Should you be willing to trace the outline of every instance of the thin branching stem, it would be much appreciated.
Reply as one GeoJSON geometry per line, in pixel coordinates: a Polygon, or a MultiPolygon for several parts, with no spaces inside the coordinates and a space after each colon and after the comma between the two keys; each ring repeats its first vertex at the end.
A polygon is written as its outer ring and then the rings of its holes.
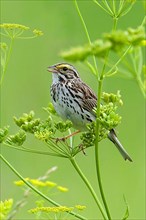
{"type": "Polygon", "coordinates": [[[63,154],[61,155],[66,155],[66,151],[59,146],[58,144],[53,142],[54,141],[48,140],[50,141],[46,142],[47,146],[53,151],[56,153],[63,154]]]}
{"type": "MultiPolygon", "coordinates": [[[[34,186],[24,179],[22,175],[8,162],[4,156],[0,155],[0,157],[7,166],[21,179],[30,189],[36,193],[44,199],[53,205],[57,207],[58,207],[62,205],[56,202],[50,198],[48,197],[40,191],[34,187],[34,186]]],[[[79,219],[83,220],[87,220],[86,218],[76,213],[71,211],[72,212],[66,212],[73,216],[78,218],[79,219]]]]}
{"type": "Polygon", "coordinates": [[[114,15],[116,15],[116,5],[115,0],[112,0],[112,6],[114,15]]]}
{"type": "MultiPolygon", "coordinates": [[[[84,20],[81,13],[76,0],[75,1],[75,6],[80,18],[84,28],[88,41],[91,46],[92,44],[91,40],[89,34],[89,33],[84,20]]],[[[98,76],[98,70],[95,56],[93,54],[93,60],[95,68],[96,75],[98,76]]]]}
{"type": "Polygon", "coordinates": [[[112,14],[105,8],[96,0],[94,0],[92,1],[96,4],[103,10],[110,15],[112,14]]]}
{"type": "Polygon", "coordinates": [[[120,15],[122,10],[123,10],[124,4],[125,4],[124,0],[120,0],[119,4],[119,8],[117,14],[120,15]]]}
{"type": "Polygon", "coordinates": [[[112,31],[115,31],[117,27],[118,18],[116,17],[114,17],[113,20],[113,26],[112,31]]]}
{"type": "MultiPolygon", "coordinates": [[[[136,56],[135,58],[136,54],[131,53],[130,56],[132,62],[134,67],[134,70],[132,70],[133,76],[141,91],[144,97],[145,98],[146,98],[146,94],[144,86],[144,82],[143,84],[142,80],[140,76],[141,70],[139,70],[137,65],[136,64],[136,56]]],[[[139,59],[142,60],[142,58],[139,59]]],[[[142,66],[141,64],[140,67],[142,66]]]]}
{"type": "Polygon", "coordinates": [[[70,161],[78,173],[79,175],[82,179],[92,195],[102,215],[105,220],[107,219],[106,213],[105,212],[95,192],[90,183],[86,177],[83,173],[79,166],[78,165],[75,159],[76,158],[71,157],[70,160],[70,161]]]}
{"type": "Polygon", "coordinates": [[[19,147],[18,147],[4,143],[5,145],[6,146],[10,148],[15,149],[21,151],[32,153],[37,154],[48,155],[53,156],[62,157],[66,158],[67,156],[66,155],[62,155],[58,153],[54,153],[46,151],[40,151],[34,150],[30,148],[22,147],[23,146],[19,147]]]}
{"type": "Polygon", "coordinates": [[[100,116],[100,106],[101,100],[102,88],[104,76],[107,60],[109,52],[108,52],[105,59],[105,63],[104,63],[102,71],[99,79],[98,86],[98,95],[97,93],[98,97],[97,110],[96,129],[96,133],[95,148],[95,155],[96,171],[97,176],[100,192],[102,199],[106,212],[107,215],[109,220],[113,219],[111,217],[111,216],[107,203],[104,192],[102,182],[100,173],[99,156],[99,136],[100,124],[98,120],[100,116]]]}
{"type": "Polygon", "coordinates": [[[113,12],[110,6],[109,5],[107,0],[103,0],[103,2],[105,6],[105,8],[106,6],[109,11],[111,15],[112,16],[113,16],[113,12]]]}
{"type": "Polygon", "coordinates": [[[1,86],[6,72],[7,70],[8,65],[9,61],[12,51],[13,44],[14,42],[14,38],[11,38],[9,49],[8,53],[6,57],[6,59],[2,73],[0,81],[0,86],[1,86]]]}
{"type": "Polygon", "coordinates": [[[126,50],[125,52],[124,50],[124,52],[119,59],[113,66],[106,74],[108,74],[112,72],[118,65],[123,59],[131,48],[132,46],[131,44],[126,50]]]}

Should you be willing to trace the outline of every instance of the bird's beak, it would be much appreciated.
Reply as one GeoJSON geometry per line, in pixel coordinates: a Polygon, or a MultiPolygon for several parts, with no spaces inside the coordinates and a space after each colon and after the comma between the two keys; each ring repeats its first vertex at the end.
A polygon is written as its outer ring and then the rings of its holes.
{"type": "Polygon", "coordinates": [[[56,73],[58,72],[56,67],[54,66],[49,66],[47,70],[49,71],[47,72],[56,73]]]}

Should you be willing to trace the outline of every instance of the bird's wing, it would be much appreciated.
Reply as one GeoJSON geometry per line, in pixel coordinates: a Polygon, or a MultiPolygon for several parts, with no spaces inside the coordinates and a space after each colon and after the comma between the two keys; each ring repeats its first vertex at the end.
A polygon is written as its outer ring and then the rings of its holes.
{"type": "Polygon", "coordinates": [[[93,112],[93,108],[97,106],[97,98],[95,94],[89,86],[80,80],[75,80],[74,83],[74,89],[76,86],[76,88],[78,92],[78,98],[80,98],[80,103],[82,108],[92,113],[92,114],[96,114],[93,112]]]}

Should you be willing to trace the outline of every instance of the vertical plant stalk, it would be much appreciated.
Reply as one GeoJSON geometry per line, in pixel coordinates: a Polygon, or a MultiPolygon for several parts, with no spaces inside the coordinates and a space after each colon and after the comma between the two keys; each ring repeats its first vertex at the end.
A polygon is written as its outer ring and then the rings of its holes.
{"type": "MultiPolygon", "coordinates": [[[[107,215],[109,220],[111,220],[110,212],[109,211],[104,194],[101,180],[99,164],[99,156],[98,151],[99,145],[98,147],[99,134],[99,130],[100,126],[98,120],[97,121],[96,135],[95,148],[95,156],[96,166],[97,176],[100,192],[106,212],[107,215]]],[[[99,118],[100,112],[100,102],[101,98],[102,86],[103,78],[106,64],[106,60],[104,66],[103,65],[103,70],[100,76],[99,76],[97,67],[96,63],[95,56],[93,56],[93,59],[96,72],[96,76],[98,77],[99,86],[98,91],[98,101],[97,114],[97,118],[99,118]]],[[[90,45],[91,45],[91,41],[90,38],[86,25],[82,16],[76,0],[75,1],[75,5],[78,12],[79,16],[81,20],[86,34],[90,45]]],[[[86,184],[91,193],[94,193],[93,192],[89,186],[89,184],[88,180],[83,177],[80,172],[79,167],[74,166],[86,184]]],[[[99,206],[99,200],[98,202],[98,208],[99,206]]],[[[95,200],[95,197],[93,196],[94,198],[95,200]]],[[[108,52],[107,55],[108,57],[108,52]]],[[[73,165],[75,165],[74,163],[73,165]]]]}
{"type": "MultiPolygon", "coordinates": [[[[98,92],[97,97],[98,95],[97,111],[96,128],[96,132],[95,149],[95,157],[96,165],[97,177],[99,185],[100,192],[101,194],[102,200],[104,204],[107,215],[109,219],[110,220],[112,219],[108,208],[104,193],[103,189],[102,184],[100,173],[99,158],[99,134],[100,124],[98,120],[98,119],[100,115],[100,106],[101,100],[102,88],[105,71],[105,69],[107,62],[107,60],[109,52],[107,52],[107,53],[103,67],[98,83],[98,92]]],[[[123,54],[122,54],[120,58],[110,70],[105,74],[111,73],[123,59],[131,48],[132,46],[130,45],[123,54]]]]}
{"type": "Polygon", "coordinates": [[[92,195],[102,215],[105,220],[107,219],[106,213],[105,212],[95,192],[88,180],[83,173],[78,165],[76,161],[72,156],[70,159],[70,161],[78,173],[79,175],[82,179],[92,195]]]}
{"type": "MultiPolygon", "coordinates": [[[[97,111],[96,128],[96,132],[95,149],[95,157],[96,165],[97,177],[99,185],[99,187],[102,199],[107,215],[109,219],[110,220],[112,219],[108,206],[106,200],[104,193],[104,192],[102,184],[100,172],[99,157],[99,136],[100,124],[98,120],[98,119],[100,116],[100,106],[101,100],[102,88],[104,77],[105,72],[105,68],[106,66],[109,53],[109,50],[106,55],[105,60],[101,74],[98,81],[98,91],[97,98],[98,96],[97,111]]],[[[111,69],[109,72],[112,72],[122,60],[128,52],[130,50],[131,46],[131,44],[116,63],[111,69]]],[[[113,27],[112,31],[116,30],[118,19],[116,18],[114,19],[113,17],[113,27]]]]}
{"type": "Polygon", "coordinates": [[[103,187],[102,184],[100,172],[99,157],[99,136],[100,124],[98,120],[100,116],[100,108],[101,98],[102,88],[104,76],[105,70],[107,59],[109,52],[108,52],[105,59],[105,64],[104,62],[103,68],[101,74],[99,78],[98,85],[98,91],[97,98],[98,96],[97,109],[97,113],[96,118],[97,116],[96,123],[96,132],[95,149],[95,155],[96,171],[97,176],[100,192],[102,199],[106,212],[107,215],[109,220],[113,219],[111,217],[111,216],[106,200],[104,193],[103,187]]]}
{"type": "Polygon", "coordinates": [[[115,31],[117,27],[118,18],[116,17],[114,17],[113,20],[113,26],[112,31],[115,31]]]}
{"type": "MultiPolygon", "coordinates": [[[[48,197],[40,191],[38,190],[31,184],[22,177],[22,175],[9,163],[0,153],[0,157],[7,166],[21,179],[28,187],[44,199],[49,202],[55,206],[60,207],[58,206],[62,206],[58,203],[57,203],[53,200],[48,197]]],[[[72,215],[76,217],[81,220],[87,220],[86,218],[72,211],[71,212],[67,212],[67,213],[72,215]]]]}
{"type": "MultiPolygon", "coordinates": [[[[80,18],[84,28],[88,41],[90,45],[92,45],[91,40],[89,35],[88,30],[87,28],[84,20],[81,13],[77,3],[77,0],[73,0],[75,1],[75,6],[80,18]]],[[[95,68],[96,75],[98,75],[98,70],[96,60],[94,54],[93,56],[93,61],[95,68]]]]}
{"type": "Polygon", "coordinates": [[[138,75],[136,78],[136,81],[145,99],[146,99],[146,93],[144,85],[140,77],[138,75]]]}
{"type": "Polygon", "coordinates": [[[6,59],[3,70],[1,76],[0,82],[0,86],[1,86],[6,72],[7,70],[8,64],[11,56],[13,44],[14,43],[14,39],[15,38],[11,37],[11,40],[8,53],[6,57],[6,59]]]}

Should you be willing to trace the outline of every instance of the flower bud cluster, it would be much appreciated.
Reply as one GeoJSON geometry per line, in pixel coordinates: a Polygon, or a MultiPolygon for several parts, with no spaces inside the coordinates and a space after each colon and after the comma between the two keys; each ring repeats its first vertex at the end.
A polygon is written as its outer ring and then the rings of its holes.
{"type": "Polygon", "coordinates": [[[24,141],[25,143],[26,137],[26,133],[22,130],[19,131],[19,132],[14,135],[9,135],[5,141],[6,143],[10,145],[19,146],[23,145],[24,141]]]}
{"type": "Polygon", "coordinates": [[[104,93],[102,93],[102,97],[101,98],[103,102],[108,104],[111,103],[116,104],[122,106],[123,105],[123,101],[122,101],[120,92],[118,89],[117,94],[109,93],[102,92],[104,93]]]}
{"type": "MultiPolygon", "coordinates": [[[[21,129],[17,134],[8,136],[8,129],[6,128],[0,130],[0,141],[10,145],[19,146],[23,145],[26,139],[26,133],[30,133],[34,135],[37,139],[43,141],[48,145],[50,150],[55,152],[55,155],[60,155],[64,157],[67,157],[71,155],[75,155],[82,150],[82,149],[77,146],[70,150],[67,140],[63,145],[58,140],[57,142],[56,132],[58,136],[59,131],[61,134],[60,136],[73,126],[72,121],[65,121],[67,122],[62,121],[56,122],[53,118],[50,112],[54,112],[51,104],[50,107],[45,109],[50,114],[46,120],[42,120],[34,117],[35,115],[33,111],[27,114],[24,114],[19,118],[14,117],[14,120],[17,126],[19,126],[21,129]]],[[[99,128],[98,141],[100,141],[105,138],[106,138],[110,130],[114,128],[119,124],[121,120],[121,116],[116,113],[118,105],[122,105],[122,102],[120,93],[118,90],[117,94],[113,94],[103,93],[101,98],[103,102],[100,107],[100,114],[98,118],[93,122],[87,125],[87,131],[81,134],[80,138],[82,142],[81,141],[80,147],[86,148],[94,145],[96,138],[96,133],[97,123],[99,123],[99,128]]],[[[95,115],[97,115],[97,109],[93,109],[95,115]]],[[[66,134],[63,135],[66,136],[66,134]]]]}
{"type": "Polygon", "coordinates": [[[139,27],[135,29],[131,28],[129,28],[125,31],[121,30],[113,31],[114,32],[104,34],[104,38],[110,41],[112,46],[111,49],[115,50],[113,51],[118,51],[122,49],[125,46],[130,44],[134,46],[139,46],[144,39],[145,41],[145,30],[143,26],[139,26],[139,27]]]}
{"type": "Polygon", "coordinates": [[[68,120],[64,122],[62,121],[58,122],[54,124],[55,128],[62,133],[65,132],[73,126],[72,122],[68,120]]]}
{"type": "Polygon", "coordinates": [[[103,105],[101,105],[100,110],[100,115],[99,120],[102,126],[108,130],[110,130],[116,127],[121,121],[121,117],[116,113],[117,107],[118,106],[115,106],[111,101],[110,103],[103,105]]]}
{"type": "Polygon", "coordinates": [[[36,127],[40,124],[40,119],[38,118],[39,119],[34,119],[34,115],[35,115],[33,111],[32,111],[28,114],[24,113],[22,117],[18,118],[14,117],[14,120],[17,126],[18,126],[25,131],[30,133],[34,133],[36,131],[36,127]]]}
{"type": "Polygon", "coordinates": [[[7,217],[12,208],[13,203],[13,199],[7,199],[9,200],[1,201],[0,204],[0,219],[2,220],[7,219],[7,217]]]}
{"type": "MultiPolygon", "coordinates": [[[[68,192],[69,190],[68,188],[63,186],[57,185],[57,183],[51,181],[45,180],[47,181],[43,181],[38,179],[32,179],[27,177],[27,178],[24,179],[33,185],[33,186],[38,187],[50,189],[54,188],[56,190],[62,192],[68,192]]],[[[15,185],[20,187],[25,185],[24,181],[22,180],[17,180],[19,181],[14,181],[14,183],[15,185]]]]}
{"type": "Polygon", "coordinates": [[[95,139],[96,138],[95,133],[95,122],[91,122],[90,124],[87,124],[87,127],[88,131],[83,133],[82,134],[80,137],[80,138],[82,141],[82,145],[86,148],[94,145],[95,139]]]}
{"type": "MultiPolygon", "coordinates": [[[[82,141],[82,145],[86,148],[94,145],[96,138],[96,123],[100,123],[99,128],[99,136],[98,141],[102,141],[101,140],[106,138],[110,130],[116,127],[121,121],[121,116],[120,116],[116,113],[118,106],[123,104],[123,102],[122,102],[120,93],[118,90],[117,94],[110,93],[103,93],[102,96],[102,100],[103,102],[101,106],[100,107],[100,115],[98,119],[97,117],[97,120],[89,124],[87,124],[87,127],[88,131],[83,133],[82,133],[81,137],[80,137],[82,141]]],[[[97,109],[94,109],[95,114],[97,114],[97,109]]]]}
{"type": "Polygon", "coordinates": [[[70,121],[63,122],[65,121],[54,122],[51,115],[45,120],[44,121],[38,118],[33,117],[35,116],[35,115],[33,111],[29,111],[31,112],[27,114],[25,112],[20,118],[14,117],[14,120],[17,126],[21,128],[21,130],[17,133],[14,135],[9,135],[8,137],[8,128],[0,129],[0,142],[4,142],[10,145],[20,146],[25,142],[26,138],[26,133],[29,133],[34,134],[35,137],[39,140],[46,142],[55,138],[55,135],[56,131],[63,133],[65,132],[72,127],[72,122],[70,121]]]}
{"type": "Polygon", "coordinates": [[[2,128],[4,129],[0,128],[0,143],[4,142],[8,134],[8,127],[7,127],[2,128]]]}
{"type": "Polygon", "coordinates": [[[42,141],[43,141],[47,142],[50,138],[54,137],[54,135],[56,131],[53,125],[52,119],[50,115],[46,120],[42,121],[44,120],[40,121],[39,125],[35,128],[34,136],[38,139],[42,141]]]}
{"type": "Polygon", "coordinates": [[[119,52],[126,46],[129,45],[137,46],[141,46],[144,44],[141,42],[145,42],[145,30],[143,26],[139,26],[137,29],[129,28],[126,30],[125,31],[121,30],[113,31],[109,33],[105,33],[103,36],[103,39],[98,39],[90,44],[88,44],[70,49],[70,50],[63,52],[60,54],[63,58],[69,61],[84,61],[88,56],[93,55],[94,55],[101,58],[105,56],[109,50],[110,49],[114,51],[119,52]]]}
{"type": "Polygon", "coordinates": [[[42,36],[43,34],[44,33],[40,30],[36,29],[34,29],[33,32],[36,36],[42,36]]]}
{"type": "Polygon", "coordinates": [[[22,37],[23,32],[31,29],[29,28],[31,27],[28,27],[24,25],[12,23],[2,23],[4,24],[0,24],[0,27],[2,30],[1,34],[4,36],[5,36],[15,39],[13,38],[17,38],[22,39],[20,38],[27,39],[36,37],[44,35],[43,34],[43,32],[41,30],[35,29],[32,31],[33,35],[33,36],[22,37]]]}
{"type": "Polygon", "coordinates": [[[76,209],[77,210],[81,211],[85,209],[86,207],[87,206],[79,205],[75,205],[75,207],[60,206],[58,207],[43,207],[45,206],[41,207],[37,207],[29,210],[29,212],[34,214],[43,212],[44,213],[52,213],[56,214],[57,213],[59,214],[63,212],[70,212],[76,209]]]}
{"type": "Polygon", "coordinates": [[[0,28],[9,29],[11,30],[14,29],[26,30],[30,29],[30,28],[24,25],[12,23],[2,23],[4,24],[0,24],[0,28]]]}

